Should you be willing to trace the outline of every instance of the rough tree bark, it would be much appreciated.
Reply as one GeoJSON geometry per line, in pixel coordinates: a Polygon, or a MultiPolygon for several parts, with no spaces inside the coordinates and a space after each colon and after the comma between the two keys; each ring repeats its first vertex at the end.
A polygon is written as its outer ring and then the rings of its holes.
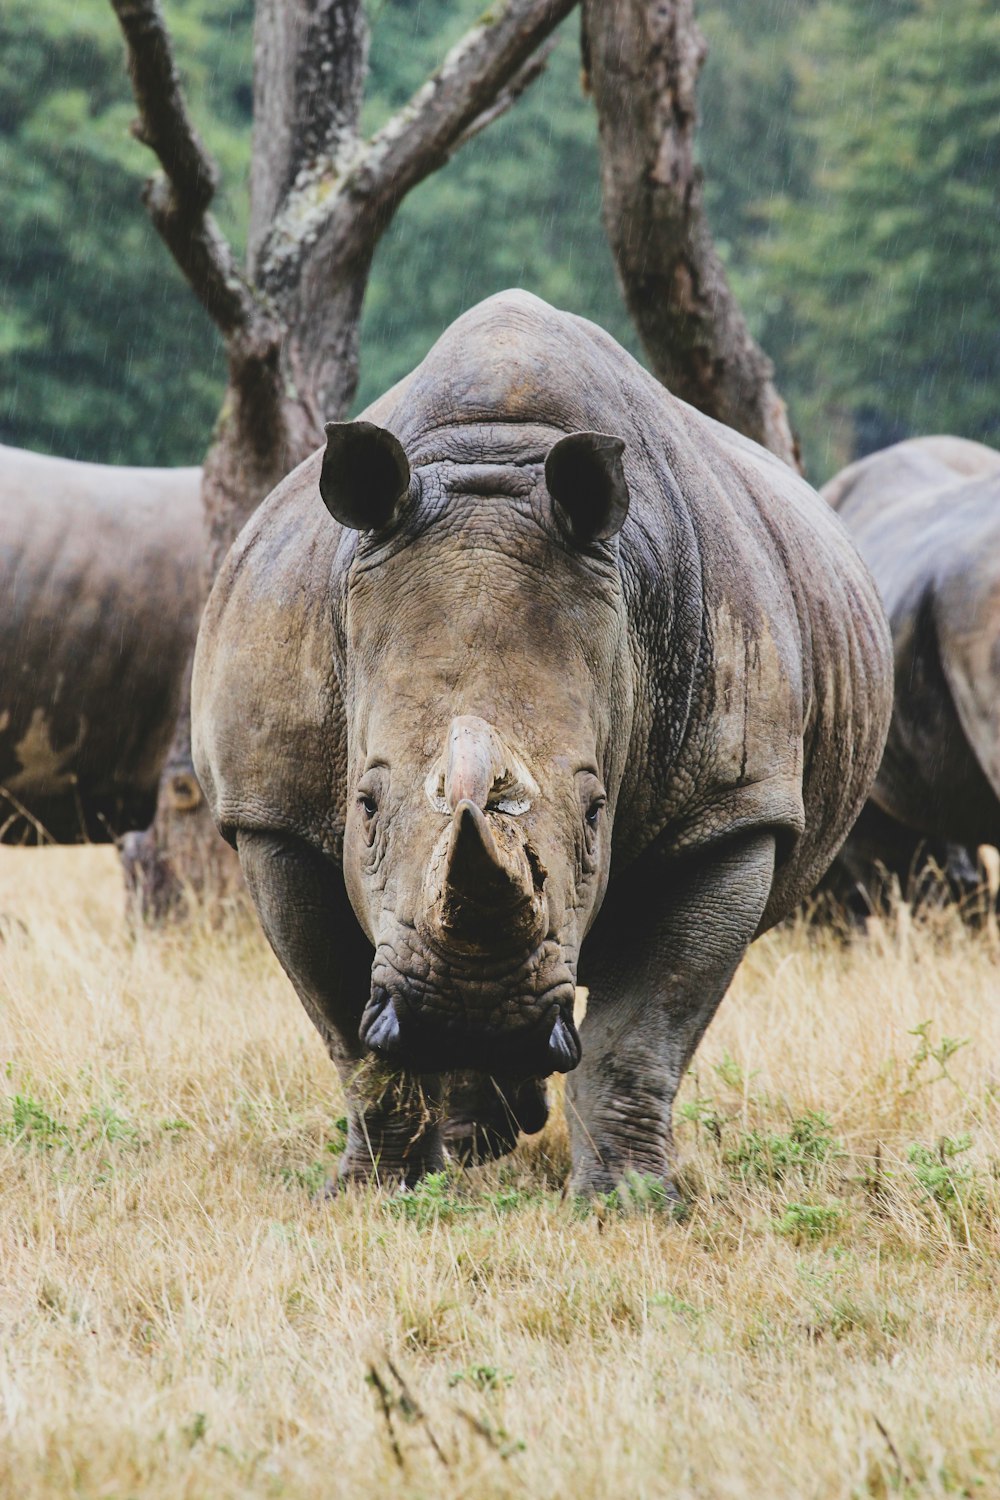
{"type": "Polygon", "coordinates": [[[693,0],[582,0],[583,60],[598,112],[605,226],[614,252],[623,293],[655,374],[671,391],[709,415],[753,438],[796,468],[800,457],[783,402],[774,385],[772,364],[754,340],[729,285],[710,232],[704,206],[701,172],[695,161],[696,85],[707,47],[694,18],[693,0]]]}
{"type": "MultiPolygon", "coordinates": [[[[228,387],[204,469],[206,534],[205,592],[242,524],[276,482],[321,442],[323,422],[343,416],[355,393],[358,364],[358,324],[373,251],[403,197],[488,123],[504,112],[544,67],[550,34],[576,0],[506,0],[475,25],[403,109],[369,140],[358,133],[368,54],[368,29],[361,0],[258,0],[255,28],[254,115],[248,265],[242,268],[209,212],[219,174],[190,121],[159,0],[111,0],[122,30],[139,117],[133,131],[158,157],[162,170],[148,182],[144,197],[151,219],[226,343],[228,387]]],[[[212,828],[191,765],[188,695],[161,783],[157,816],[150,830],[127,838],[123,856],[132,909],[154,919],[184,910],[187,891],[218,901],[242,886],[235,857],[212,828]]]]}

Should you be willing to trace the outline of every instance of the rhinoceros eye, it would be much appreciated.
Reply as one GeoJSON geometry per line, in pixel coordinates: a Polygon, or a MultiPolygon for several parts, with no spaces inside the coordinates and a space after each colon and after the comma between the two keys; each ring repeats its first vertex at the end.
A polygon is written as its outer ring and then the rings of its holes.
{"type": "Polygon", "coordinates": [[[378,806],[374,797],[366,793],[361,793],[358,798],[358,803],[365,817],[369,819],[373,818],[377,814],[378,806]]]}
{"type": "Polygon", "coordinates": [[[607,799],[605,791],[596,775],[589,771],[580,773],[578,784],[583,810],[584,819],[588,829],[593,830],[598,826],[602,809],[606,806],[607,799]]]}

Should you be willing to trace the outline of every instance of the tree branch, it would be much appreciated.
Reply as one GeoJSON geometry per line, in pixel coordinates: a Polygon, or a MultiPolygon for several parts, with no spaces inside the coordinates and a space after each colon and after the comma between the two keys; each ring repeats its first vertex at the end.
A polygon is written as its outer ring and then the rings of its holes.
{"type": "Polygon", "coordinates": [[[798,450],[783,402],[773,383],[773,366],[753,338],[716,250],[704,208],[702,178],[695,156],[696,84],[707,48],[694,19],[694,0],[584,0],[584,52],[599,116],[604,217],[626,301],[657,377],[674,393],[714,418],[748,435],[797,468],[798,450]]]}
{"type": "Polygon", "coordinates": [[[557,41],[554,37],[544,43],[501,91],[490,106],[477,116],[452,144],[449,155],[453,154],[510,109],[537,78],[544,72],[557,41]]]}
{"type": "Polygon", "coordinates": [[[320,247],[323,261],[334,268],[370,258],[379,236],[401,200],[413,187],[445,163],[457,148],[512,104],[542,69],[544,58],[536,65],[531,56],[575,5],[576,0],[508,0],[504,7],[481,21],[450,51],[440,68],[369,142],[350,142],[337,156],[320,157],[310,171],[302,172],[286,199],[259,258],[261,282],[277,294],[299,282],[303,261],[320,247]]]}
{"type": "Polygon", "coordinates": [[[576,0],[509,0],[498,16],[482,20],[448,54],[439,70],[421,87],[405,107],[373,137],[357,177],[359,187],[374,197],[390,192],[395,202],[445,162],[463,140],[469,138],[477,121],[499,103],[501,94],[506,93],[508,108],[543,68],[528,69],[529,76],[515,88],[513,84],[541,44],[573,8],[576,0]]]}
{"type": "Polygon", "coordinates": [[[158,0],[111,0],[126,42],[129,72],[139,115],[132,133],[155,152],[164,170],[149,180],[142,196],[153,223],[203,306],[226,338],[263,349],[277,336],[277,324],[249,285],[224,235],[207,211],[218,183],[218,171],[191,122],[173,55],[171,41],[158,0]]]}

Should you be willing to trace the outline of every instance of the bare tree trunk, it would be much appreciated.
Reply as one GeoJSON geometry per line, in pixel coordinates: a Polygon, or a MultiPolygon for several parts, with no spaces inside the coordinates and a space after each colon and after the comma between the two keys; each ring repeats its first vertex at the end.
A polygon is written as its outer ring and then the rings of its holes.
{"type": "MultiPolygon", "coordinates": [[[[203,492],[206,533],[204,595],[238,531],[271,488],[321,442],[323,422],[343,417],[355,394],[358,372],[358,326],[371,262],[377,243],[404,196],[470,138],[507,109],[545,66],[550,34],[576,0],[508,0],[480,20],[398,115],[368,141],[358,134],[369,47],[363,0],[258,0],[255,30],[254,116],[248,269],[240,268],[208,211],[218,176],[188,116],[159,0],[111,0],[124,33],[139,119],[134,131],[157,155],[164,171],[148,183],[145,198],[152,220],[226,341],[230,381],[205,468],[203,492]]],[[[162,780],[156,817],[149,831],[128,836],[123,854],[131,908],[149,918],[184,911],[186,890],[213,901],[242,888],[236,858],[211,825],[192,767],[188,690],[162,780]]]]}
{"type": "Polygon", "coordinates": [[[754,340],[729,285],[710,232],[704,206],[701,173],[695,161],[696,85],[707,47],[694,18],[694,0],[582,0],[584,67],[593,91],[599,119],[604,217],[625,299],[655,373],[672,392],[709,415],[761,443],[794,467],[800,467],[798,447],[790,427],[785,405],[773,384],[773,365],[754,340]]]}
{"type": "MultiPolygon", "coordinates": [[[[204,598],[234,538],[259,502],[290,469],[318,445],[323,432],[315,411],[288,395],[294,388],[284,368],[285,360],[276,349],[272,359],[230,357],[230,378],[211,447],[205,459],[202,489],[205,535],[202,590],[204,598]]],[[[240,896],[244,888],[238,858],[214,827],[192,766],[189,660],[174,740],[161,774],[155,819],[148,830],[127,835],[121,848],[130,915],[153,921],[184,914],[189,894],[219,904],[240,896]]]]}

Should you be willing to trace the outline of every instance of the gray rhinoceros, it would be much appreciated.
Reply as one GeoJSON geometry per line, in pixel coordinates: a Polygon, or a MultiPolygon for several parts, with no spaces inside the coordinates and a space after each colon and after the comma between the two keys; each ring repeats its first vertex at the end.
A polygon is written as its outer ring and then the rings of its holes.
{"type": "Polygon", "coordinates": [[[892,629],[895,663],[895,702],[885,753],[870,798],[826,882],[830,890],[860,915],[878,902],[883,880],[879,867],[898,878],[906,895],[919,896],[925,860],[939,866],[954,896],[968,895],[979,884],[974,855],[977,844],[1000,842],[1000,453],[975,442],[943,436],[907,440],[852,464],[829,482],[822,492],[846,524],[879,586],[892,629]]]}
{"type": "Polygon", "coordinates": [[[103,841],[148,824],[154,812],[159,771],[170,743],[185,667],[194,641],[201,590],[202,540],[199,469],[137,469],[72,462],[0,446],[0,843],[103,841]]]}
{"type": "Polygon", "coordinates": [[[195,656],[193,727],[196,768],[221,832],[235,845],[266,933],[347,1083],[350,1125],[340,1175],[413,1179],[441,1164],[443,1150],[500,1152],[546,1119],[545,1075],[566,1071],[575,1190],[608,1190],[632,1170],[669,1180],[672,1102],[680,1079],[750,940],[786,915],[829,863],[863,801],[881,753],[892,695],[890,644],[877,593],[845,530],[816,494],[776,458],[670,396],[603,331],[523,293],[503,293],[472,309],[447,330],[417,370],[354,423],[330,424],[327,443],[272,492],[231,549],[207,606],[195,656]],[[576,983],[590,990],[580,1034],[573,1021],[576,983]]]}

